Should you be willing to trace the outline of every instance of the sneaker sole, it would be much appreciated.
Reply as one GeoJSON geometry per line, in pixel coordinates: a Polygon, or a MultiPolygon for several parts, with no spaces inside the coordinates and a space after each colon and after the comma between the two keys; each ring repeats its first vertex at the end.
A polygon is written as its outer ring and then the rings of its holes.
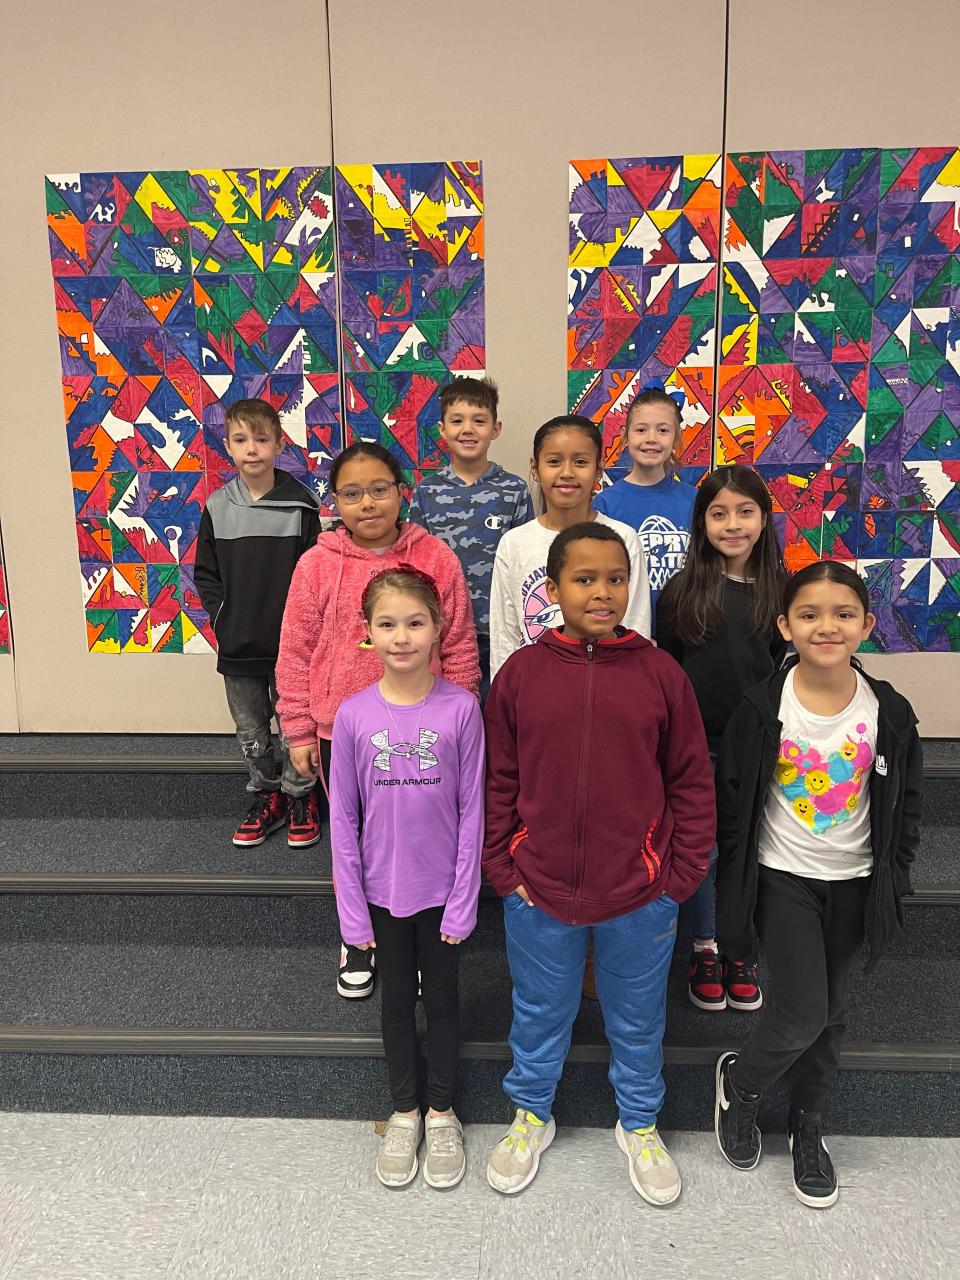
{"type": "Polygon", "coordinates": [[[755,1001],[749,1001],[739,1000],[727,993],[726,999],[727,1007],[738,1011],[749,1012],[754,1011],[762,1007],[763,1001],[762,991],[755,1001]]]}
{"type": "Polygon", "coordinates": [[[720,1115],[721,1111],[720,1096],[720,1085],[721,1067],[730,1055],[724,1054],[718,1059],[715,1069],[715,1123],[714,1127],[717,1144],[724,1158],[731,1166],[739,1171],[744,1172],[754,1169],[759,1162],[762,1151],[762,1138],[759,1144],[756,1158],[751,1164],[738,1164],[733,1161],[724,1149],[720,1135],[720,1115]]]}
{"type": "Polygon", "coordinates": [[[288,846],[298,848],[303,848],[312,846],[319,842],[321,838],[321,833],[319,832],[315,835],[308,838],[302,839],[288,833],[288,846]]]}
{"type": "Polygon", "coordinates": [[[263,844],[270,835],[281,828],[286,825],[286,819],[283,819],[270,826],[262,836],[251,839],[247,839],[234,836],[232,842],[234,846],[241,847],[257,847],[263,844]]]}
{"type": "Polygon", "coordinates": [[[419,1169],[419,1158],[415,1156],[412,1172],[403,1182],[389,1181],[380,1174],[379,1168],[376,1169],[376,1175],[381,1184],[390,1189],[398,1189],[409,1185],[415,1178],[419,1169]]]}
{"type": "Polygon", "coordinates": [[[368,998],[373,994],[375,983],[372,982],[368,987],[359,989],[353,986],[347,986],[343,984],[338,979],[337,986],[337,994],[346,999],[363,999],[368,998]]]}
{"type": "Polygon", "coordinates": [[[702,1011],[713,1012],[723,1011],[727,1005],[727,998],[725,995],[721,1000],[714,1002],[703,1001],[688,989],[688,997],[691,1003],[697,1008],[702,1011]]]}
{"type": "MultiPolygon", "coordinates": [[[[831,1207],[837,1202],[839,1195],[839,1183],[831,1194],[825,1197],[812,1197],[802,1191],[794,1181],[793,1187],[796,1198],[806,1206],[816,1209],[825,1209],[831,1207]]],[[[793,1148],[792,1137],[788,1133],[788,1147],[792,1156],[793,1148]]],[[[823,1148],[827,1150],[825,1143],[823,1148]]]]}
{"type": "Polygon", "coordinates": [[[645,1191],[636,1176],[633,1163],[620,1122],[618,1121],[615,1131],[617,1145],[627,1158],[630,1180],[636,1192],[648,1203],[655,1207],[665,1207],[675,1202],[680,1196],[682,1189],[682,1181],[679,1174],[675,1192],[669,1199],[661,1200],[653,1198],[645,1191]]]}
{"type": "Polygon", "coordinates": [[[424,1161],[423,1177],[425,1182],[433,1189],[443,1190],[450,1189],[458,1185],[464,1177],[466,1170],[466,1166],[465,1161],[457,1176],[453,1180],[439,1181],[431,1179],[427,1171],[426,1165],[426,1161],[424,1161]]]}
{"type": "Polygon", "coordinates": [[[541,1155],[551,1144],[554,1139],[556,1131],[555,1120],[551,1117],[546,1127],[546,1131],[542,1140],[533,1156],[531,1169],[525,1178],[516,1186],[509,1188],[498,1187],[491,1177],[489,1164],[487,1170],[487,1180],[489,1185],[500,1194],[509,1195],[516,1194],[525,1189],[533,1180],[537,1173],[541,1155]]]}

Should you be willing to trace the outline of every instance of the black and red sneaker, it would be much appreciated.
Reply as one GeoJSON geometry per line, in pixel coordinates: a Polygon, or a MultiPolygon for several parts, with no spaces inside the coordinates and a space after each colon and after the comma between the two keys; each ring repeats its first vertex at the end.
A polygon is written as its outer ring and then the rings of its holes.
{"type": "Polygon", "coordinates": [[[251,847],[261,845],[271,833],[284,825],[287,819],[287,798],[280,791],[260,791],[233,836],[233,844],[237,846],[251,847]]]}
{"type": "Polygon", "coordinates": [[[691,1002],[699,1009],[706,1011],[722,1011],[726,1006],[726,995],[724,987],[722,967],[719,953],[714,949],[691,952],[688,974],[688,995],[691,1002]]]}
{"type": "Polygon", "coordinates": [[[748,961],[738,960],[725,960],[723,967],[723,980],[726,991],[726,1003],[729,1008],[740,1011],[754,1011],[762,1006],[763,999],[757,976],[757,964],[748,961]]]}
{"type": "Polygon", "coordinates": [[[312,846],[320,840],[321,827],[316,792],[312,791],[306,795],[289,799],[288,846],[299,848],[312,846]]]}

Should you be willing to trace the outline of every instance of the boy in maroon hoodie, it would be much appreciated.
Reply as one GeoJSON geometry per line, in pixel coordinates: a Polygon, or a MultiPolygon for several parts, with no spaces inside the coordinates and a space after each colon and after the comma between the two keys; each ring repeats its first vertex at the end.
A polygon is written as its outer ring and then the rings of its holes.
{"type": "Polygon", "coordinates": [[[620,1112],[615,1134],[636,1192],[653,1205],[668,1205],[680,1195],[681,1179],[655,1128],[665,1091],[661,1073],[667,978],[675,939],[678,904],[692,894],[707,873],[716,827],[713,776],[701,717],[691,685],[678,664],[644,638],[619,626],[628,602],[629,557],[619,534],[598,522],[573,525],[554,539],[547,564],[548,594],[560,606],[564,624],[509,657],[494,682],[486,707],[487,789],[484,871],[503,900],[507,948],[514,988],[510,1044],[514,1060],[503,1086],[517,1110],[514,1124],[488,1159],[488,1182],[506,1195],[522,1190],[536,1175],[540,1155],[556,1134],[551,1110],[578,1010],[588,943],[593,932],[597,988],[611,1051],[610,1074],[620,1112]]]}

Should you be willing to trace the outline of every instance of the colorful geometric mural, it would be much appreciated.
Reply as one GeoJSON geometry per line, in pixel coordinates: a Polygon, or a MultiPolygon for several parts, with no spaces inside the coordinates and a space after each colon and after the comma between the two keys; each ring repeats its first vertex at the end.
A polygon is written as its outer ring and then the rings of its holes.
{"type": "Polygon", "coordinates": [[[378,440],[394,452],[411,482],[442,463],[445,456],[439,444],[439,387],[454,374],[482,374],[485,364],[483,203],[482,172],[479,162],[456,161],[397,165],[347,165],[336,169],[336,210],[340,267],[341,325],[346,436],[378,440]]]}
{"type": "Polygon", "coordinates": [[[868,148],[728,155],[726,165],[715,461],[754,464],[775,496],[788,565],[793,569],[824,556],[858,566],[878,604],[879,625],[867,647],[887,651],[959,649],[960,638],[960,150],[939,147],[891,150],[868,148]]]}
{"type": "Polygon", "coordinates": [[[96,652],[210,652],[214,639],[192,579],[197,531],[205,499],[231,472],[222,442],[225,408],[242,397],[263,396],[278,409],[287,441],[280,464],[320,489],[323,470],[341,442],[332,201],[329,169],[305,168],[59,174],[45,180],[68,442],[71,462],[89,649],[96,652]]]}
{"type": "Polygon", "coordinates": [[[604,464],[611,479],[624,474],[621,433],[629,403],[643,386],[656,381],[684,392],[682,459],[685,478],[697,480],[710,465],[714,392],[717,271],[721,225],[721,158],[716,154],[651,158],[577,160],[570,164],[568,307],[568,406],[604,426],[604,464]]]}

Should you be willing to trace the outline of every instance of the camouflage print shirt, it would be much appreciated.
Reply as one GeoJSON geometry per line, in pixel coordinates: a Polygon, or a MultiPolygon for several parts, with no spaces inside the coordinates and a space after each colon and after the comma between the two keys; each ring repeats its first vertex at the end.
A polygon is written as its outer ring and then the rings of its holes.
{"type": "Polygon", "coordinates": [[[497,547],[503,532],[532,520],[533,514],[529,491],[525,481],[493,462],[472,485],[457,477],[450,465],[424,476],[415,490],[410,503],[409,518],[448,544],[460,560],[472,601],[477,632],[484,636],[489,634],[489,605],[492,574],[497,547]]]}

